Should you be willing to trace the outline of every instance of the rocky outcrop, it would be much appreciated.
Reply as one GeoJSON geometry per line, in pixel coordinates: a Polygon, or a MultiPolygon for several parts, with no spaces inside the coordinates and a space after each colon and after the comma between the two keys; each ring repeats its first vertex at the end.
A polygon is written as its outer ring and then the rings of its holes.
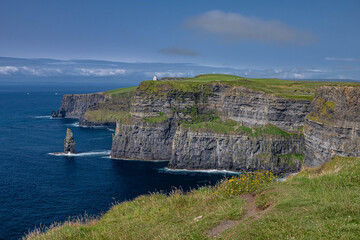
{"type": "Polygon", "coordinates": [[[173,142],[171,159],[168,167],[182,169],[221,169],[239,171],[272,170],[278,172],[296,172],[300,169],[304,156],[304,139],[302,135],[285,136],[264,136],[256,137],[245,134],[222,134],[207,132],[194,132],[180,127],[176,132],[173,142]]]}
{"type": "Polygon", "coordinates": [[[68,154],[69,153],[75,153],[75,143],[71,129],[68,128],[66,134],[66,138],[64,140],[64,153],[68,154]]]}
{"type": "Polygon", "coordinates": [[[319,166],[323,163],[329,161],[334,155],[347,156],[360,156],[360,88],[349,86],[323,86],[316,89],[315,97],[312,102],[310,113],[307,115],[304,129],[306,152],[305,166],[314,167],[319,166]]]}
{"type": "Polygon", "coordinates": [[[286,98],[281,97],[256,90],[250,89],[240,86],[232,86],[222,83],[204,84],[196,90],[187,92],[183,92],[172,88],[165,84],[158,86],[155,92],[141,86],[136,92],[132,99],[131,108],[130,107],[132,116],[139,117],[153,116],[161,112],[165,113],[168,116],[176,118],[190,118],[186,114],[185,109],[196,108],[198,112],[215,113],[223,119],[231,119],[248,126],[263,125],[269,123],[286,130],[297,131],[304,123],[306,114],[308,113],[311,101],[305,100],[286,98]]]}
{"type": "Polygon", "coordinates": [[[142,160],[168,160],[171,158],[173,137],[177,126],[169,120],[158,124],[151,124],[132,118],[130,122],[124,123],[119,122],[118,120],[115,134],[113,140],[111,155],[112,158],[139,159],[142,160]]]}
{"type": "Polygon", "coordinates": [[[141,84],[131,99],[130,110],[131,119],[126,121],[118,121],[112,145],[111,157],[147,160],[170,160],[169,167],[175,168],[198,169],[222,169],[238,171],[251,171],[265,169],[280,172],[293,172],[299,170],[304,159],[304,136],[294,134],[288,137],[268,135],[258,136],[253,136],[245,134],[222,134],[211,132],[200,132],[187,130],[179,125],[183,122],[206,121],[211,120],[215,116],[225,121],[230,119],[236,121],[239,125],[251,127],[272,124],[283,129],[298,131],[303,125],[305,117],[309,110],[310,101],[286,98],[239,86],[233,86],[223,83],[199,84],[189,89],[178,89],[174,88],[166,82],[153,86],[146,82],[141,84]],[[143,119],[160,115],[166,116],[168,120],[156,124],[143,121],[143,119]]]}
{"type": "Polygon", "coordinates": [[[52,113],[52,117],[55,118],[81,118],[89,107],[93,107],[100,103],[101,103],[105,102],[108,98],[108,96],[103,93],[95,93],[91,94],[76,94],[64,95],[62,100],[62,104],[59,110],[57,111],[53,111],[52,113]]]}

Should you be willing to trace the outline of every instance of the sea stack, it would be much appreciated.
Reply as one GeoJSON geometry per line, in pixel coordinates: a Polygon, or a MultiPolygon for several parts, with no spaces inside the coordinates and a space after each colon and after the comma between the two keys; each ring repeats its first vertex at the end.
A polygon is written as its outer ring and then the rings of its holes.
{"type": "Polygon", "coordinates": [[[69,153],[75,153],[75,143],[71,129],[68,128],[67,130],[66,137],[64,141],[64,153],[68,154],[69,153]]]}

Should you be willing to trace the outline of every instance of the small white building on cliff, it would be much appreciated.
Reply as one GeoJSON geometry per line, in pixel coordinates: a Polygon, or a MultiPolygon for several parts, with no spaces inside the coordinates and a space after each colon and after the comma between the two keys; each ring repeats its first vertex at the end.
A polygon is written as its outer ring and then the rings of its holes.
{"type": "Polygon", "coordinates": [[[157,81],[158,80],[156,75],[154,75],[153,80],[153,81],[157,81]]]}

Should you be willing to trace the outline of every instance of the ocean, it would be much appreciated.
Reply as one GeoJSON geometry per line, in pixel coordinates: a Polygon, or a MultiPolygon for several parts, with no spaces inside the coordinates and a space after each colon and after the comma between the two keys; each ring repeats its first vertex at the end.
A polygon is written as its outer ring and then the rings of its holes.
{"type": "MultiPolygon", "coordinates": [[[[106,212],[113,203],[133,199],[140,195],[156,192],[168,193],[175,188],[180,188],[186,191],[192,188],[205,185],[212,185],[229,174],[221,173],[178,171],[170,171],[166,169],[167,162],[154,162],[119,160],[109,158],[113,129],[104,127],[94,128],[78,127],[76,119],[51,119],[50,114],[52,110],[60,107],[63,94],[96,92],[95,88],[80,88],[59,90],[53,86],[51,90],[27,87],[27,89],[13,87],[8,89],[0,89],[0,207],[0,239],[17,239],[37,227],[43,227],[55,222],[63,222],[74,216],[98,216],[106,212]],[[73,156],[57,156],[50,153],[63,151],[63,143],[67,128],[72,129],[76,143],[76,151],[81,154],[73,156]]],[[[101,91],[106,89],[97,89],[101,91]]]]}

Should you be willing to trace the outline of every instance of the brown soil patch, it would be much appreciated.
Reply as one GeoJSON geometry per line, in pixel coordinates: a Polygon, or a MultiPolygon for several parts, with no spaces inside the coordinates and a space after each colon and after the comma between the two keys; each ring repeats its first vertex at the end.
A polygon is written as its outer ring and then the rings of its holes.
{"type": "Polygon", "coordinates": [[[262,210],[257,208],[255,203],[255,199],[256,199],[255,195],[247,194],[246,195],[242,195],[241,198],[243,198],[247,201],[245,206],[247,211],[245,215],[239,220],[235,221],[233,220],[229,220],[221,222],[220,224],[206,232],[206,235],[210,237],[217,237],[223,232],[228,229],[249,219],[256,220],[261,218],[269,208],[262,210]]]}

